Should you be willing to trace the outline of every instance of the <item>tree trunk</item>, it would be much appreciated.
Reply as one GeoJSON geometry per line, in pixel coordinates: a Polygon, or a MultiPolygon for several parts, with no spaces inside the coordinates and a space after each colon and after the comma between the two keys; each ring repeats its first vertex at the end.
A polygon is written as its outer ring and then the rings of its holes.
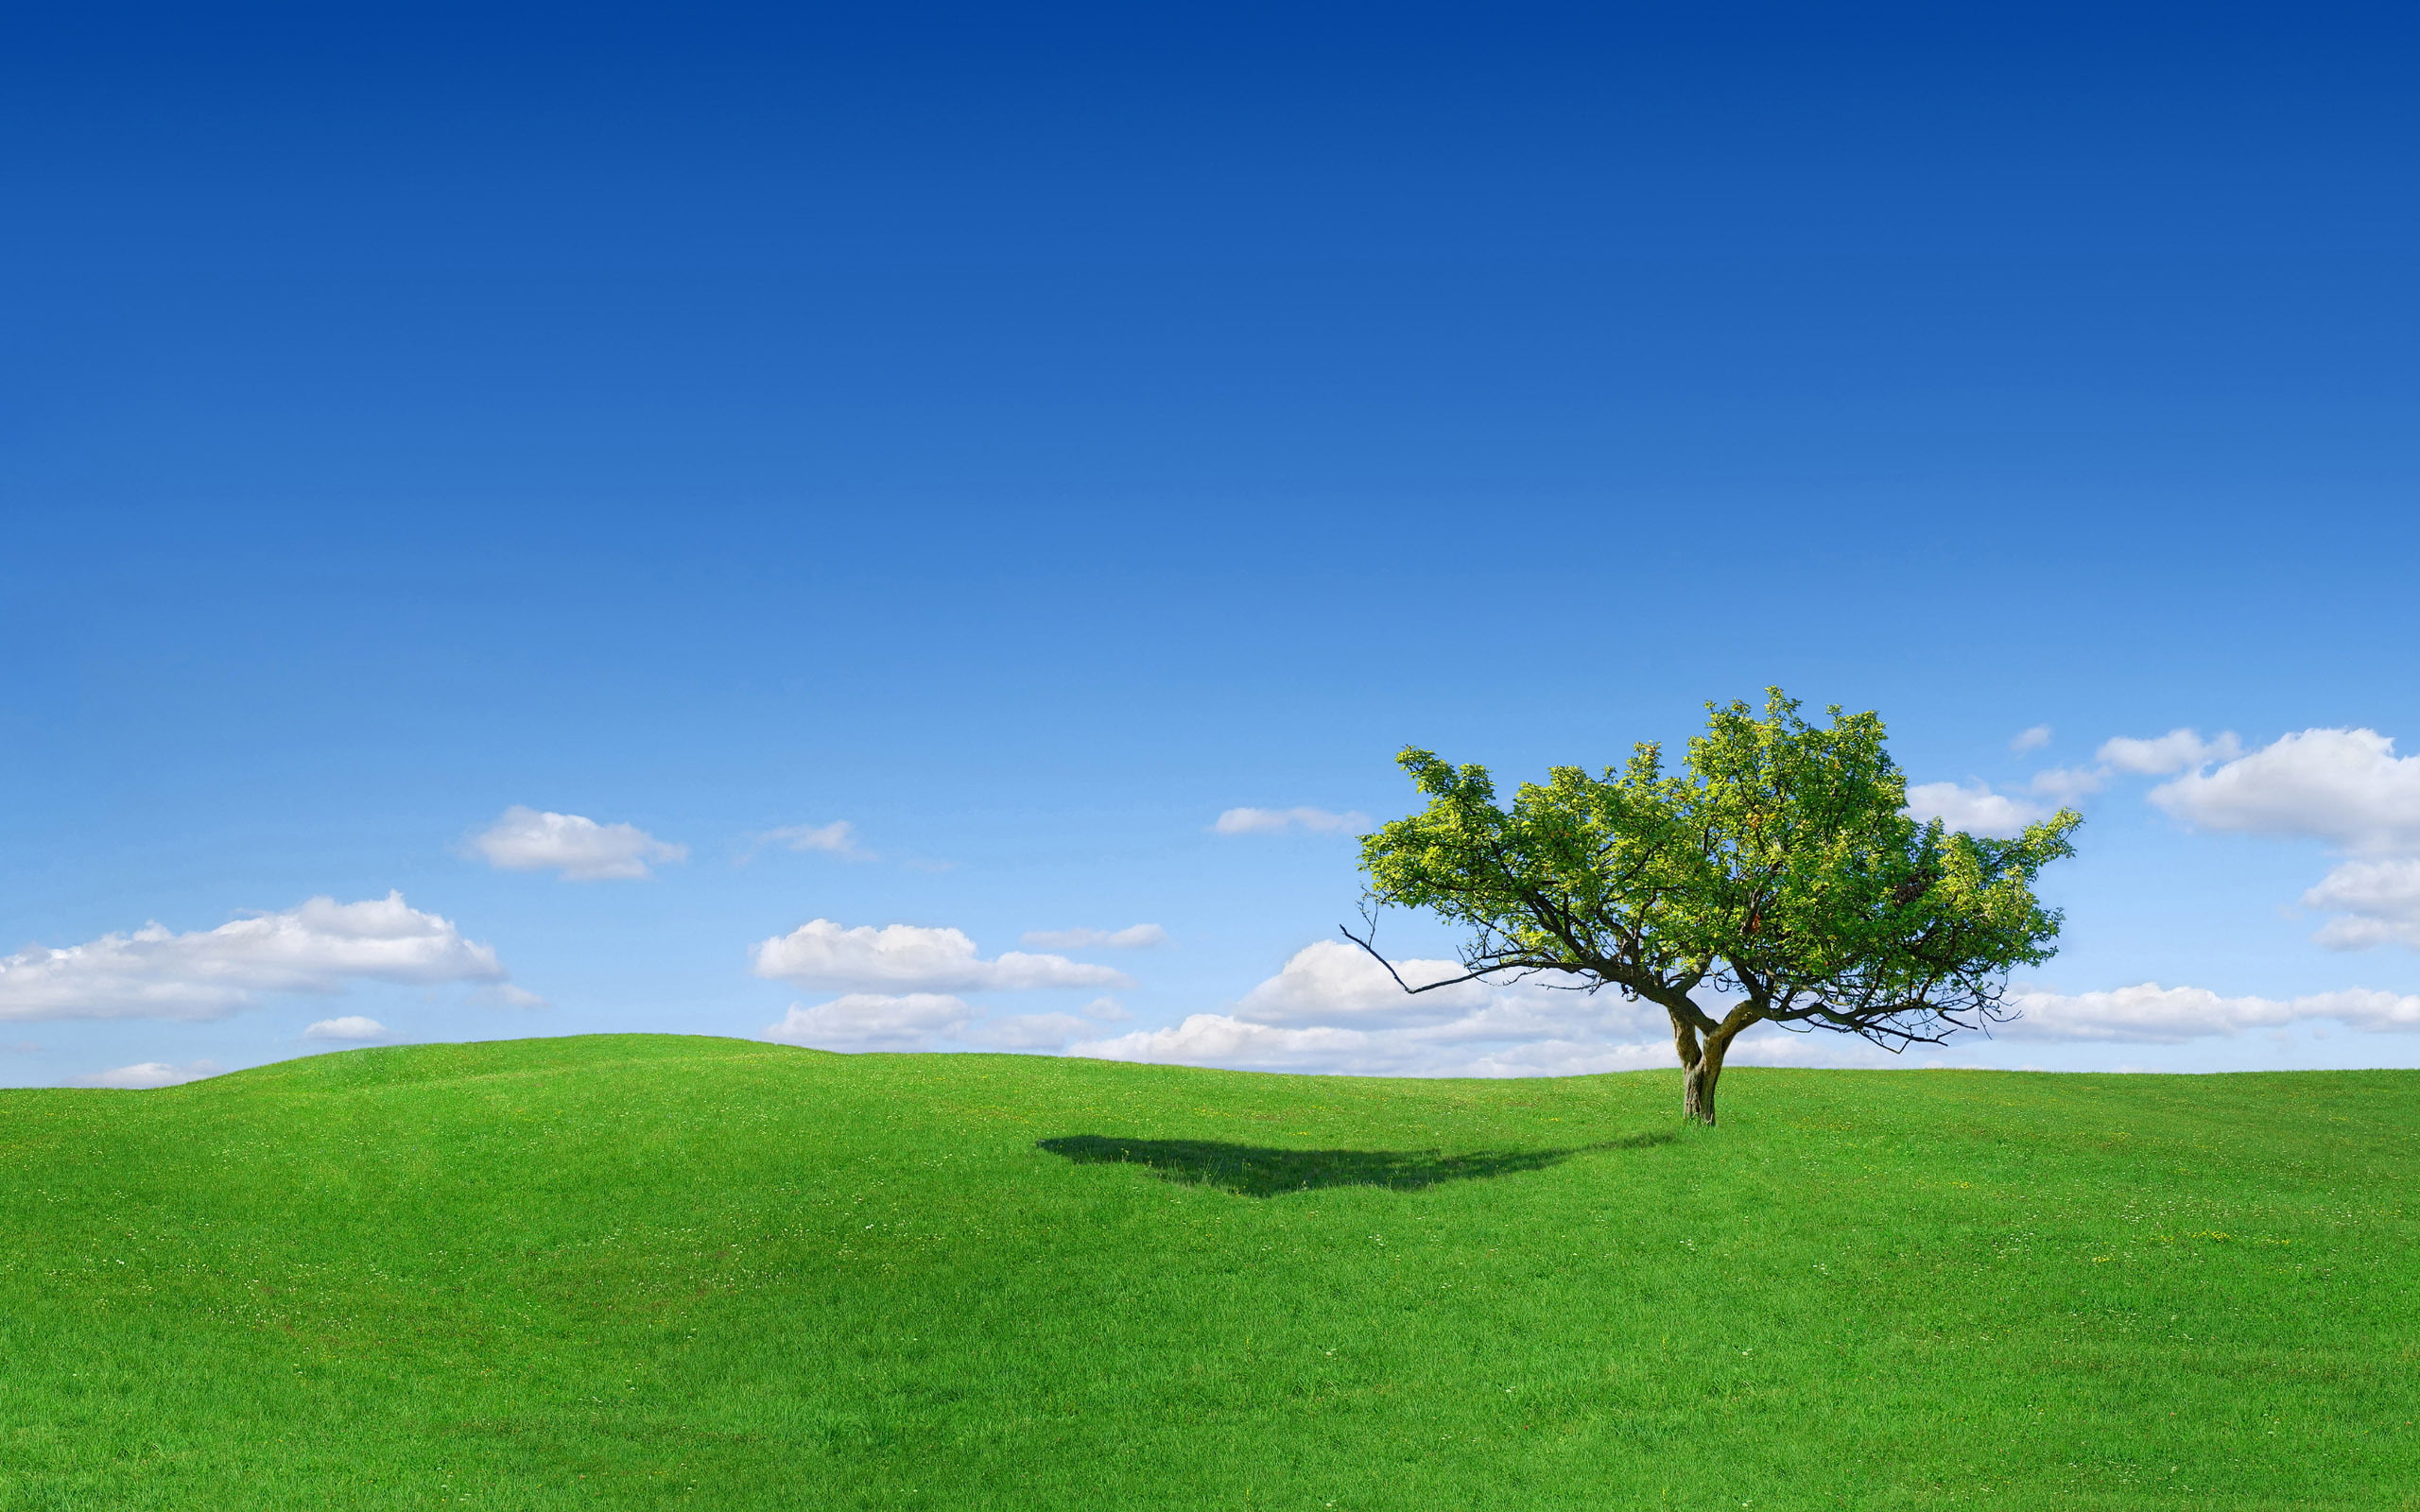
{"type": "Polygon", "coordinates": [[[1705,1111],[1701,1112],[1701,1088],[1700,1075],[1703,1058],[1695,1027],[1674,1013],[1671,1018],[1676,1051],[1682,1062],[1685,1074],[1685,1117],[1693,1122],[1711,1124],[1710,1088],[1704,1102],[1705,1111]]]}
{"type": "Polygon", "coordinates": [[[1709,1127],[1717,1124],[1715,1096],[1725,1053],[1733,1035],[1719,1031],[1707,1037],[1702,1052],[1685,1063],[1685,1118],[1709,1127]]]}

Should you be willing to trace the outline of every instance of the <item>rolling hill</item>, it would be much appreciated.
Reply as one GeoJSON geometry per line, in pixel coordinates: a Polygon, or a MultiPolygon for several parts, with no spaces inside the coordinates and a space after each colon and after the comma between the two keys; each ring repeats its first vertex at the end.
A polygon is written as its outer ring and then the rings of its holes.
{"type": "Polygon", "coordinates": [[[712,1038],[618,1036],[348,1051],[157,1091],[0,1091],[0,1505],[12,1509],[414,1507],[1020,1508],[2420,1508],[2420,1072],[2194,1077],[1732,1070],[1719,1131],[1682,1127],[1674,1073],[1494,1082],[1293,1077],[1019,1057],[847,1057],[712,1038]]]}

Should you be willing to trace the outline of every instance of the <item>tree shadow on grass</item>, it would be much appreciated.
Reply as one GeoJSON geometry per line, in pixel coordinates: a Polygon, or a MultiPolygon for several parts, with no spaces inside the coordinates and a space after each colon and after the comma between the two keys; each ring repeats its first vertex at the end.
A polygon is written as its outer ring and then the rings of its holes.
{"type": "Polygon", "coordinates": [[[1572,1148],[1522,1152],[1491,1150],[1449,1157],[1436,1151],[1306,1150],[1252,1146],[1206,1141],[1137,1139],[1080,1135],[1042,1140],[1037,1147],[1080,1164],[1113,1163],[1144,1165],[1167,1181],[1216,1187],[1255,1198],[1332,1187],[1365,1186],[1414,1192],[1447,1181],[1491,1177],[1547,1168],[1579,1154],[1616,1149],[1643,1148],[1673,1143],[1678,1136],[1661,1131],[1572,1148]]]}

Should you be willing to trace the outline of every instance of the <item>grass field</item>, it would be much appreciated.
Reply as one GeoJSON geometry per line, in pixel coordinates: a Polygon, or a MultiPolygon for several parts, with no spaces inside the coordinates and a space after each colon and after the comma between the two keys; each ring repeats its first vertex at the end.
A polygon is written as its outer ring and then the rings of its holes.
{"type": "Polygon", "coordinates": [[[1732,1070],[1716,1132],[1680,1126],[1676,1073],[1493,1083],[1287,1077],[1013,1057],[844,1057],[708,1038],[600,1037],[347,1052],[159,1091],[0,1091],[0,1508],[648,1507],[823,1508],[2420,1508],[2420,1072],[2177,1077],[1732,1070]]]}

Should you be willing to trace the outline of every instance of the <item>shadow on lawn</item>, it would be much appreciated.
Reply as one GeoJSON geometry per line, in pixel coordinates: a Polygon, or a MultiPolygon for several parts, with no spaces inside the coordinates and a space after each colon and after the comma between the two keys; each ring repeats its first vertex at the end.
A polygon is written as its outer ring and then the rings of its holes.
{"type": "Polygon", "coordinates": [[[1673,1143],[1677,1136],[1664,1131],[1571,1148],[1524,1152],[1480,1152],[1448,1157],[1436,1152],[1305,1150],[1251,1146],[1206,1141],[1130,1139],[1083,1134],[1040,1141],[1037,1147],[1078,1163],[1143,1164],[1169,1181],[1215,1186],[1246,1196],[1268,1197],[1293,1192],[1345,1186],[1372,1186],[1402,1191],[1421,1190],[1446,1181],[1491,1177],[1543,1169],[1582,1153],[1673,1143]]]}

